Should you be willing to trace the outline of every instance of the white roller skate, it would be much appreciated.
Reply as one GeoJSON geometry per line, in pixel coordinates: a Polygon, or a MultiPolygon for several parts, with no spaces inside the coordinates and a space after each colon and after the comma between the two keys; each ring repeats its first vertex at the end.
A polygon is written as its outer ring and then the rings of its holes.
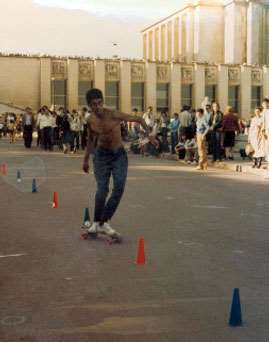
{"type": "Polygon", "coordinates": [[[97,229],[97,233],[105,235],[111,239],[111,242],[121,242],[122,240],[122,238],[120,234],[115,230],[111,227],[109,223],[105,222],[103,225],[99,225],[97,229]]]}

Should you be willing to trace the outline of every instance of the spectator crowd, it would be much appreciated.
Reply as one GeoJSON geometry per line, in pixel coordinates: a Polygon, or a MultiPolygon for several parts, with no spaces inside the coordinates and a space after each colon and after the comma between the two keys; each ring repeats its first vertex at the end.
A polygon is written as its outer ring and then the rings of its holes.
{"type": "MultiPolygon", "coordinates": [[[[244,136],[243,143],[240,153],[244,159],[247,155],[253,160],[253,167],[261,168],[263,159],[269,160],[269,99],[265,97],[261,107],[257,106],[250,120],[242,121],[232,107],[227,107],[223,113],[217,102],[211,103],[206,97],[199,109],[195,110],[185,105],[179,113],[174,113],[172,119],[164,109],[160,114],[154,113],[152,107],[148,108],[143,117],[159,144],[152,145],[139,123],[122,123],[121,130],[123,140],[130,145],[130,150],[134,153],[144,156],[161,157],[166,153],[175,154],[178,160],[183,160],[189,164],[196,164],[197,170],[206,170],[208,165],[208,156],[212,154],[212,161],[217,163],[223,160],[234,160],[233,150],[237,136],[244,136]]],[[[18,137],[23,137],[25,148],[32,148],[33,134],[36,134],[36,145],[46,151],[60,150],[64,153],[76,153],[79,149],[84,150],[87,144],[87,118],[91,115],[86,106],[79,111],[75,110],[69,111],[61,107],[56,110],[44,106],[35,114],[28,106],[22,115],[11,113],[0,114],[0,138],[7,136],[12,145],[18,137]]],[[[138,110],[134,107],[132,115],[139,115],[138,110]]]]}

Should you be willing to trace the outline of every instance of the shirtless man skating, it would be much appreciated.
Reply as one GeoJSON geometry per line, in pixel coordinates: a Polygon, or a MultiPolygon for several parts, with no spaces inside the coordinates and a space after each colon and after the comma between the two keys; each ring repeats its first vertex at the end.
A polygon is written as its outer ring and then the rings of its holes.
{"type": "Polygon", "coordinates": [[[94,173],[97,184],[97,189],[95,199],[94,222],[90,227],[86,227],[90,235],[95,236],[99,233],[105,234],[112,237],[118,234],[109,223],[116,211],[122,197],[124,190],[127,176],[128,164],[127,154],[123,146],[121,135],[120,123],[123,121],[130,122],[136,122],[140,123],[149,139],[153,144],[157,143],[154,137],[149,136],[149,128],[143,118],[104,108],[103,93],[98,89],[92,89],[88,91],[86,96],[88,105],[91,110],[91,115],[87,118],[88,134],[88,141],[83,164],[83,169],[85,173],[89,173],[89,157],[93,153],[93,165],[94,173]],[[111,175],[113,179],[113,189],[110,197],[107,201],[109,190],[109,183],[111,175]]]}

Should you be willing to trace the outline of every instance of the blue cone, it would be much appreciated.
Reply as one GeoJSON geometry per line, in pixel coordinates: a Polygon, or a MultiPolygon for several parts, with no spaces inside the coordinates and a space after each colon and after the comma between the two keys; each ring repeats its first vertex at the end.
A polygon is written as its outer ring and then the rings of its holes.
{"type": "Polygon", "coordinates": [[[235,289],[234,290],[232,304],[230,316],[229,324],[231,327],[235,327],[242,326],[242,316],[241,309],[240,298],[239,289],[237,288],[235,289]]]}
{"type": "Polygon", "coordinates": [[[21,173],[18,169],[17,174],[17,181],[19,184],[22,180],[21,177],[21,173]]]}
{"type": "Polygon", "coordinates": [[[37,193],[37,188],[36,181],[35,177],[32,182],[32,193],[37,193]]]}
{"type": "Polygon", "coordinates": [[[87,208],[85,208],[84,216],[84,220],[83,223],[88,222],[86,221],[90,222],[90,220],[89,209],[87,208]]]}

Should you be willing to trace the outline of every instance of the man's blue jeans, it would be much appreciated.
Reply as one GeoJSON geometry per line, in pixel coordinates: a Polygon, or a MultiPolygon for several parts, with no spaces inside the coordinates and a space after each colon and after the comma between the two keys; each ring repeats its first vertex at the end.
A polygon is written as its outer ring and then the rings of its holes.
{"type": "Polygon", "coordinates": [[[128,160],[126,151],[122,147],[116,150],[112,150],[97,148],[94,154],[93,160],[94,172],[97,184],[97,191],[95,197],[95,204],[94,221],[103,223],[111,219],[115,213],[117,209],[123,194],[126,182],[128,166],[128,160]],[[109,183],[111,174],[113,179],[113,188],[112,193],[107,202],[106,202],[109,191],[109,183]]]}

